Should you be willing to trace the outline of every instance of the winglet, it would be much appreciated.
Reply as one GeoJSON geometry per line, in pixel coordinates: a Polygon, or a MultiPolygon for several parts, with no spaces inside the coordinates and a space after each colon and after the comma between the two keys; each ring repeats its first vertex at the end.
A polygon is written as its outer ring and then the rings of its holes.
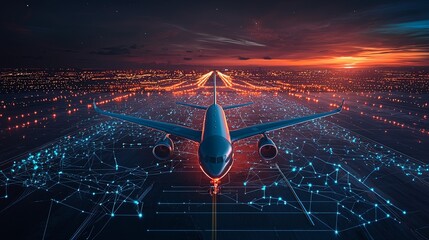
{"type": "Polygon", "coordinates": [[[96,102],[94,98],[93,100],[93,107],[96,112],[99,112],[101,110],[96,106],[96,102]]]}
{"type": "Polygon", "coordinates": [[[341,105],[338,107],[338,111],[342,111],[343,106],[344,102],[344,98],[343,97],[341,105]]]}

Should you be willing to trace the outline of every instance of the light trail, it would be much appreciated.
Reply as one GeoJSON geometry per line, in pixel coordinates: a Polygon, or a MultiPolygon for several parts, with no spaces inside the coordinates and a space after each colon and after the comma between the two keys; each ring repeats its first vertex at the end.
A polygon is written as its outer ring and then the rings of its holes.
{"type": "Polygon", "coordinates": [[[232,87],[233,86],[232,82],[232,78],[229,76],[218,71],[216,71],[216,72],[219,76],[222,81],[223,81],[224,85],[228,87],[232,87]]]}
{"type": "Polygon", "coordinates": [[[210,77],[213,73],[213,71],[208,72],[210,73],[205,74],[199,78],[198,77],[196,85],[199,87],[201,87],[205,85],[210,77]]]}

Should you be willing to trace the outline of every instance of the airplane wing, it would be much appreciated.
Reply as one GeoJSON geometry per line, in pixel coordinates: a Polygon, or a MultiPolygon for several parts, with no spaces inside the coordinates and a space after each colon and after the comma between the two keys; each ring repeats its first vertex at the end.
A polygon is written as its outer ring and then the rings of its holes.
{"type": "Polygon", "coordinates": [[[150,128],[174,135],[191,140],[196,142],[200,142],[201,138],[201,131],[195,130],[184,126],[168,123],[151,120],[139,118],[131,116],[120,114],[110,112],[99,109],[96,105],[94,100],[93,106],[96,112],[100,114],[104,115],[123,120],[134,123],[150,128]]]}
{"type": "Polygon", "coordinates": [[[317,119],[333,115],[341,112],[344,101],[344,98],[341,104],[337,109],[332,111],[321,113],[316,114],[308,116],[296,118],[294,119],[282,120],[274,122],[258,124],[251,126],[231,131],[230,132],[231,140],[233,142],[259,134],[263,134],[269,131],[277,130],[283,128],[287,127],[306,122],[317,119]]]}

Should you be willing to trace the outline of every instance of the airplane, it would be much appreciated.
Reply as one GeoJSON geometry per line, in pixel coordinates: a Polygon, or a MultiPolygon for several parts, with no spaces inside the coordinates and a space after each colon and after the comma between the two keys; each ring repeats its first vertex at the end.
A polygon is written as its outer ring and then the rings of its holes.
{"type": "Polygon", "coordinates": [[[174,150],[174,146],[173,142],[169,137],[170,134],[190,140],[199,143],[198,152],[199,165],[203,173],[210,179],[213,185],[210,190],[212,194],[218,194],[220,181],[231,169],[234,160],[233,143],[243,139],[257,135],[262,135],[257,144],[259,155],[265,160],[272,160],[277,156],[278,150],[272,139],[270,139],[265,133],[272,131],[292,126],[336,114],[341,112],[344,102],[344,98],[341,104],[337,109],[327,112],[291,119],[286,119],[273,122],[258,124],[234,130],[230,130],[227,123],[224,110],[232,109],[247,106],[254,103],[251,102],[223,107],[217,102],[216,85],[216,73],[214,73],[213,96],[213,102],[209,107],[179,102],[175,102],[177,104],[198,109],[206,110],[202,130],[197,130],[181,125],[139,118],[131,116],[104,111],[97,107],[94,99],[93,106],[96,112],[103,115],[137,124],[166,133],[165,137],[158,141],[153,148],[152,152],[155,157],[160,160],[165,160],[170,159],[174,150]]]}

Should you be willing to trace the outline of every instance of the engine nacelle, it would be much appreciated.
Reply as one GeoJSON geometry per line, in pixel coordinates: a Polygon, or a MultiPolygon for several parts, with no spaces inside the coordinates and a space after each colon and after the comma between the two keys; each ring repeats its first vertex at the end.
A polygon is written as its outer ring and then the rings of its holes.
{"type": "Polygon", "coordinates": [[[259,155],[265,160],[271,160],[277,156],[278,152],[278,150],[276,146],[273,141],[269,138],[265,136],[258,141],[258,147],[259,155]]]}
{"type": "Polygon", "coordinates": [[[153,155],[159,160],[166,160],[170,158],[174,150],[174,146],[173,142],[169,137],[165,137],[165,138],[157,142],[152,151],[153,155]]]}

